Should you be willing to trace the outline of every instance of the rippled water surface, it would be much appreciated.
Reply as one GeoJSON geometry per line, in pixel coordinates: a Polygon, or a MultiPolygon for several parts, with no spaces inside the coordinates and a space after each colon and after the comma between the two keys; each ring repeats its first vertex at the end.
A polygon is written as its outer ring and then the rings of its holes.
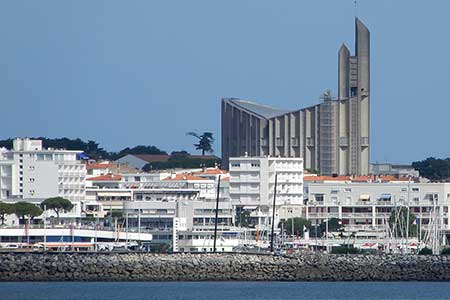
{"type": "Polygon", "coordinates": [[[58,300],[62,299],[71,300],[83,300],[94,299],[98,300],[173,299],[217,300],[226,299],[234,300],[247,299],[271,300],[282,299],[308,299],[327,300],[331,299],[360,300],[382,299],[391,300],[431,300],[450,299],[450,283],[404,282],[385,283],[377,282],[336,282],[332,283],[312,282],[300,282],[296,283],[280,282],[180,282],[146,283],[121,282],[101,283],[92,282],[88,283],[67,283],[63,282],[51,283],[16,282],[12,283],[0,283],[0,300],[58,300]]]}

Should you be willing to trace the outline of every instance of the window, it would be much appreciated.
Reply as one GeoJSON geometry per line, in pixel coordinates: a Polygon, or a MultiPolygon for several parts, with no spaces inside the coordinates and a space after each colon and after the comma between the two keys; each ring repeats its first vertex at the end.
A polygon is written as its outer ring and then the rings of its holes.
{"type": "Polygon", "coordinates": [[[238,163],[233,163],[232,162],[231,167],[240,167],[240,164],[238,163]]]}
{"type": "Polygon", "coordinates": [[[21,159],[20,158],[19,163],[23,163],[23,159],[21,159]]]}
{"type": "Polygon", "coordinates": [[[23,193],[23,189],[20,189],[19,192],[22,193],[23,193]]]}
{"type": "Polygon", "coordinates": [[[413,187],[412,190],[414,192],[418,192],[421,190],[417,187],[413,187]]]}
{"type": "Polygon", "coordinates": [[[407,192],[407,188],[401,188],[401,192],[407,192]]]}
{"type": "Polygon", "coordinates": [[[23,177],[20,177],[19,180],[22,181],[23,181],[23,177]]]}
{"type": "Polygon", "coordinates": [[[344,188],[344,192],[350,192],[353,190],[350,188],[344,188]]]}
{"type": "Polygon", "coordinates": [[[33,178],[29,178],[29,182],[32,183],[36,180],[33,178]]]}
{"type": "Polygon", "coordinates": [[[260,167],[260,165],[255,163],[253,163],[252,162],[251,167],[260,167]]]}
{"type": "Polygon", "coordinates": [[[324,195],[322,194],[315,194],[315,200],[319,202],[323,202],[324,200],[324,195]]]}

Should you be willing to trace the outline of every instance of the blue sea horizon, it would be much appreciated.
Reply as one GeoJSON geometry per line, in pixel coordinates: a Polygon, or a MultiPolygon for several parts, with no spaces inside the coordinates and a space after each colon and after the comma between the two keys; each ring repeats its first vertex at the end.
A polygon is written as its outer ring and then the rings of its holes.
{"type": "Polygon", "coordinates": [[[242,300],[246,299],[273,300],[281,299],[348,300],[357,300],[361,299],[370,300],[447,300],[450,296],[450,284],[442,282],[1,282],[0,287],[0,300],[55,300],[59,299],[72,300],[88,299],[103,300],[172,299],[219,300],[223,299],[242,300]]]}

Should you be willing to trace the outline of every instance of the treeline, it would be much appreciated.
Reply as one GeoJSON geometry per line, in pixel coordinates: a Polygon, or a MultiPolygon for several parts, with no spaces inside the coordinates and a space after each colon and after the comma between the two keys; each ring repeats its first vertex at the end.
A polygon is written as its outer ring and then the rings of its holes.
{"type": "Polygon", "coordinates": [[[418,171],[421,177],[427,178],[433,181],[441,181],[446,180],[450,178],[450,158],[441,159],[432,157],[430,157],[421,161],[417,161],[412,163],[412,167],[418,171]]]}
{"type": "MultiPolygon", "coordinates": [[[[89,158],[94,159],[115,160],[128,154],[168,154],[164,151],[155,146],[149,146],[141,145],[130,148],[128,147],[116,152],[108,151],[101,147],[100,144],[92,140],[84,141],[79,138],[73,139],[65,138],[52,138],[38,137],[30,139],[37,139],[42,140],[44,148],[49,148],[73,150],[82,150],[89,158]]],[[[4,140],[0,140],[0,147],[4,147],[11,150],[13,146],[13,139],[6,139],[4,140]]]]}
{"type": "Polygon", "coordinates": [[[179,168],[187,168],[210,167],[214,167],[219,164],[220,164],[220,160],[216,156],[207,157],[203,157],[191,156],[188,152],[184,151],[173,151],[167,161],[161,161],[149,163],[143,167],[143,171],[148,172],[154,170],[161,170],[179,168]]]}

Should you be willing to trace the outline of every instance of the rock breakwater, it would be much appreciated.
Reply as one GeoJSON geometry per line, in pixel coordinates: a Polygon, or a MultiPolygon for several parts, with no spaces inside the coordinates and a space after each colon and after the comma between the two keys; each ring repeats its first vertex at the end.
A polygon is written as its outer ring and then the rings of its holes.
{"type": "Polygon", "coordinates": [[[332,281],[450,281],[450,257],[444,256],[357,255],[306,254],[291,256],[279,256],[240,254],[158,254],[134,253],[0,253],[0,281],[207,281],[332,281]]]}

